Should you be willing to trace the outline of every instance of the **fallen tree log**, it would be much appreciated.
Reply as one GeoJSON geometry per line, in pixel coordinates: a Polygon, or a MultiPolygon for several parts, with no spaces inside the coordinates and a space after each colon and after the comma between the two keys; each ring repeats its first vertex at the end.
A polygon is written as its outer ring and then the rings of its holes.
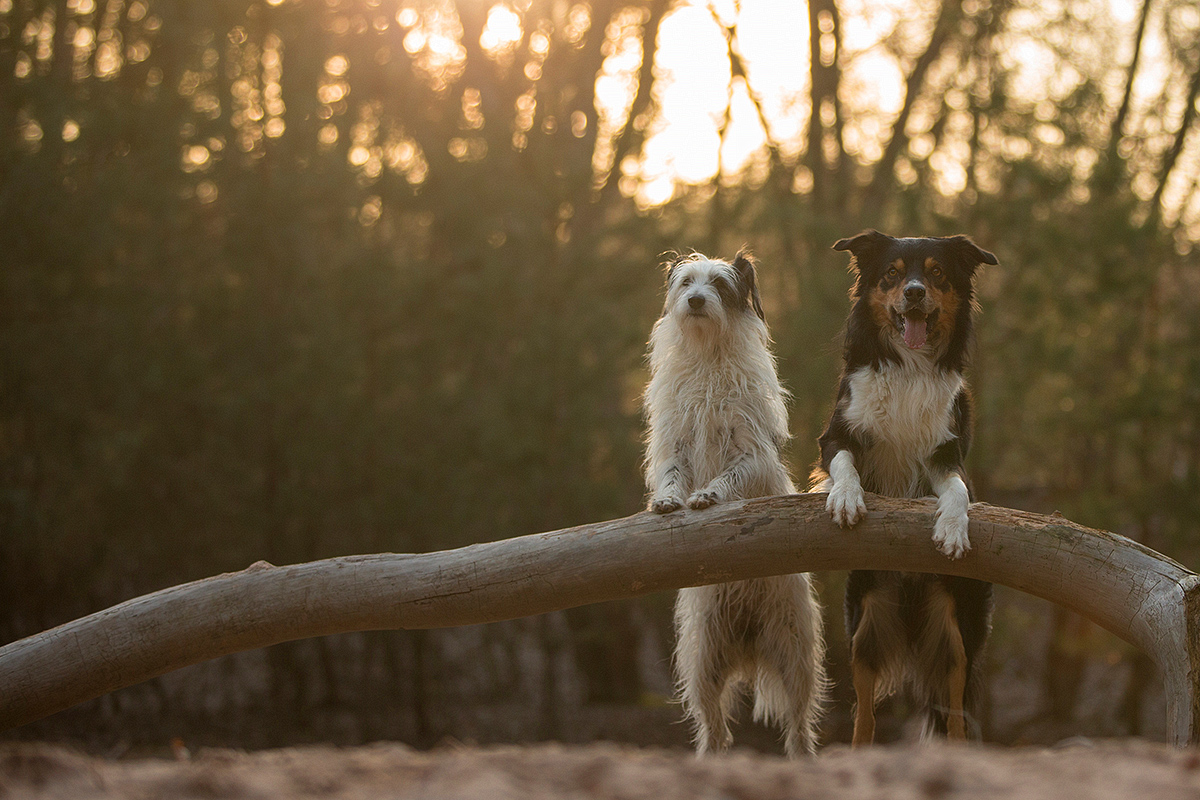
{"type": "Polygon", "coordinates": [[[972,551],[955,562],[938,553],[931,540],[934,506],[931,500],[897,500],[868,495],[869,516],[852,531],[837,528],[824,510],[824,493],[749,500],[662,516],[644,513],[620,519],[434,553],[360,555],[279,567],[260,562],[244,570],[173,587],[134,599],[0,648],[0,729],[16,727],[109,692],[200,661],[297,639],[362,630],[437,628],[497,621],[676,588],[801,571],[887,569],[962,575],[1003,584],[1071,608],[1145,651],[1163,670],[1168,706],[1168,737],[1177,744],[1199,743],[1200,577],[1174,561],[1124,537],[1079,526],[1064,519],[978,504],[969,510],[972,551]]]}

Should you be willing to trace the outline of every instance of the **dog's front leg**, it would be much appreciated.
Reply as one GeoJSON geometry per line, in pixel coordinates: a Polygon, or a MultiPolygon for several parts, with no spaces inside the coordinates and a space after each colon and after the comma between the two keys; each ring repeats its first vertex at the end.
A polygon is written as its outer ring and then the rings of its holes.
{"type": "Polygon", "coordinates": [[[828,471],[829,477],[826,486],[828,493],[826,508],[836,523],[842,527],[853,527],[866,516],[865,499],[858,472],[855,467],[853,455],[850,450],[844,449],[838,451],[831,460],[828,471]]]}
{"type": "Polygon", "coordinates": [[[961,558],[970,548],[968,510],[970,495],[962,476],[955,470],[932,475],[932,486],[938,500],[933,539],[939,550],[952,559],[961,558]]]}
{"type": "Polygon", "coordinates": [[[705,486],[691,494],[687,500],[688,508],[701,509],[744,495],[743,489],[751,473],[752,459],[744,453],[737,456],[733,463],[705,486]]]}
{"type": "Polygon", "coordinates": [[[687,504],[691,509],[701,509],[734,499],[746,497],[752,483],[758,483],[771,472],[773,466],[779,470],[778,483],[790,483],[779,461],[778,450],[780,443],[774,443],[774,450],[770,449],[757,439],[746,425],[736,425],[728,432],[727,451],[728,465],[703,487],[695,491],[688,497],[687,504]]]}
{"type": "Polygon", "coordinates": [[[682,509],[688,486],[691,482],[689,465],[685,455],[683,443],[677,443],[672,457],[665,460],[654,471],[654,482],[652,498],[648,507],[655,513],[664,514],[682,509]]]}

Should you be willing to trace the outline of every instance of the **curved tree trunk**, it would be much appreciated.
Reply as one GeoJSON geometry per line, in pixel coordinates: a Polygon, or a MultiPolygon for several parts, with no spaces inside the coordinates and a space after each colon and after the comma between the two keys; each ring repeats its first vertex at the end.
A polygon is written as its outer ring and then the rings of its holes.
{"type": "Polygon", "coordinates": [[[1198,741],[1195,685],[1200,656],[1195,627],[1200,619],[1200,579],[1181,565],[1129,539],[1076,525],[1058,516],[1045,516],[976,504],[970,511],[972,551],[958,561],[947,560],[931,543],[934,502],[868,497],[869,517],[851,532],[837,528],[824,510],[825,494],[807,494],[734,502],[703,511],[631,517],[429,554],[351,556],[278,568],[261,562],[243,570],[155,592],[0,648],[0,729],[27,723],[108,692],[209,658],[301,638],[372,629],[421,629],[491,622],[676,588],[801,571],[875,569],[941,572],[999,582],[1073,609],[1144,650],[1163,669],[1167,686],[1169,735],[1178,745],[1198,741]]]}

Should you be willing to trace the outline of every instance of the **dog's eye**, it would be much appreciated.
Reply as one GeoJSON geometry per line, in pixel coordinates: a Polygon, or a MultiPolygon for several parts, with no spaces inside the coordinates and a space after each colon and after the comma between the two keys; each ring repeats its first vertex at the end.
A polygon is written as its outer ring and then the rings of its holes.
{"type": "Polygon", "coordinates": [[[930,271],[930,274],[934,277],[941,277],[943,273],[942,269],[938,266],[933,266],[930,271]]]}
{"type": "Polygon", "coordinates": [[[682,279],[681,284],[682,287],[686,287],[691,285],[693,281],[693,277],[686,277],[682,279]]]}
{"type": "Polygon", "coordinates": [[[899,274],[900,271],[899,268],[894,265],[887,270],[886,276],[890,277],[894,277],[899,274]]]}

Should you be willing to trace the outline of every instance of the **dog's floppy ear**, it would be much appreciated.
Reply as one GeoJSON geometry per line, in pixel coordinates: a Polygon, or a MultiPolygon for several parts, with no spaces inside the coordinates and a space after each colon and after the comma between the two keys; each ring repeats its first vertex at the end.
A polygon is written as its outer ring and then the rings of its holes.
{"type": "Polygon", "coordinates": [[[673,250],[664,252],[659,257],[665,267],[666,281],[669,284],[674,276],[675,271],[679,265],[683,262],[685,257],[679,253],[673,250]]]}
{"type": "Polygon", "coordinates": [[[670,288],[677,269],[687,260],[688,257],[675,251],[667,251],[660,255],[663,267],[665,267],[665,278],[667,298],[662,312],[662,316],[667,316],[670,308],[670,288]]]}
{"type": "Polygon", "coordinates": [[[880,248],[890,241],[890,237],[874,229],[870,229],[852,237],[839,240],[833,245],[833,249],[839,251],[850,251],[855,258],[856,263],[868,257],[874,251],[880,248]]]}
{"type": "Polygon", "coordinates": [[[998,265],[998,260],[993,254],[980,248],[968,237],[964,235],[955,235],[946,239],[962,262],[973,270],[978,264],[998,265]]]}
{"type": "Polygon", "coordinates": [[[762,307],[757,285],[755,261],[749,252],[743,247],[736,255],[733,265],[743,292],[749,297],[749,301],[760,320],[766,321],[762,307]]]}

